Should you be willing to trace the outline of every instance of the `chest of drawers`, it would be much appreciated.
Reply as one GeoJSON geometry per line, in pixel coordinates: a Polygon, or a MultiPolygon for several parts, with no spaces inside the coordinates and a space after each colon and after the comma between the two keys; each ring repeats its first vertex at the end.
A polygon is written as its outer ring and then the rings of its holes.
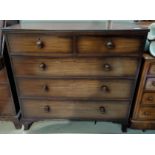
{"type": "Polygon", "coordinates": [[[155,59],[149,55],[148,54],[144,54],[144,64],[142,68],[142,73],[140,82],[138,90],[138,94],[136,99],[135,104],[132,120],[131,120],[133,129],[134,128],[141,129],[155,129],[155,59]]]}
{"type": "Polygon", "coordinates": [[[72,21],[44,23],[38,24],[26,24],[9,27],[3,30],[6,37],[10,60],[15,80],[22,113],[22,119],[26,129],[28,129],[32,122],[47,119],[59,119],[82,120],[101,120],[121,123],[123,126],[127,126],[130,113],[130,109],[132,102],[142,57],[144,44],[148,30],[141,28],[136,25],[129,23],[124,24],[115,21],[110,23],[103,21],[90,21],[84,22],[72,21]]]}

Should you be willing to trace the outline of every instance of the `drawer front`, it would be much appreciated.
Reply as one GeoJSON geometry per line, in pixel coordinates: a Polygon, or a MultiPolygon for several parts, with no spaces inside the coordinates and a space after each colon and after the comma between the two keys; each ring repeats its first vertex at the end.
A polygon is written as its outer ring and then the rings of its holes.
{"type": "Polygon", "coordinates": [[[137,59],[129,58],[40,58],[34,57],[36,58],[30,57],[13,57],[12,60],[14,68],[15,74],[18,76],[45,76],[43,77],[52,76],[135,76],[136,74],[138,64],[138,60],[137,59]]]}
{"type": "Polygon", "coordinates": [[[0,115],[4,115],[2,116],[7,115],[13,115],[15,114],[15,110],[13,106],[11,95],[11,94],[7,85],[0,85],[0,115]]]}
{"type": "Polygon", "coordinates": [[[145,87],[146,90],[155,91],[155,78],[147,78],[146,82],[145,87]]]}
{"type": "Polygon", "coordinates": [[[153,107],[142,107],[144,108],[140,108],[139,114],[139,118],[146,120],[151,120],[155,119],[155,108],[153,107]]]}
{"type": "Polygon", "coordinates": [[[147,105],[155,105],[155,93],[144,93],[142,99],[142,104],[147,105]]]}
{"type": "Polygon", "coordinates": [[[40,34],[9,34],[8,37],[9,47],[12,53],[13,52],[48,52],[48,53],[51,52],[58,53],[56,52],[64,53],[68,53],[72,52],[72,41],[71,37],[67,36],[56,36],[40,34]]]}
{"type": "Polygon", "coordinates": [[[133,53],[138,52],[141,46],[141,40],[137,38],[121,37],[104,37],[86,36],[81,36],[83,37],[79,37],[78,42],[78,51],[81,53],[106,53],[110,52],[115,53],[115,52],[124,53],[133,53]]]}
{"type": "Polygon", "coordinates": [[[155,63],[151,63],[149,71],[150,76],[151,75],[155,75],[155,63]]]}
{"type": "Polygon", "coordinates": [[[0,83],[8,82],[7,81],[7,76],[6,69],[4,67],[1,71],[0,69],[0,83]]]}
{"type": "Polygon", "coordinates": [[[132,82],[131,80],[85,80],[43,80],[31,79],[27,79],[25,80],[19,80],[18,82],[19,84],[20,96],[35,96],[62,97],[81,97],[89,99],[98,98],[96,99],[116,98],[130,98],[131,94],[132,82]]]}
{"type": "Polygon", "coordinates": [[[23,117],[26,118],[63,118],[78,119],[82,118],[89,119],[116,119],[126,119],[128,111],[129,103],[123,102],[124,103],[110,102],[96,102],[76,101],[51,101],[41,100],[23,100],[22,103],[22,107],[23,117]]]}

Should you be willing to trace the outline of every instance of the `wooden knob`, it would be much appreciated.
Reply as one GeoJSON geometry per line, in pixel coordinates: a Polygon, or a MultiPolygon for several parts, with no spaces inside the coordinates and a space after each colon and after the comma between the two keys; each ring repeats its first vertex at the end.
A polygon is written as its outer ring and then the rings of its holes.
{"type": "Polygon", "coordinates": [[[46,65],[45,63],[41,63],[39,66],[41,70],[45,70],[47,66],[46,65]]]}
{"type": "Polygon", "coordinates": [[[43,88],[44,91],[47,92],[49,91],[49,89],[48,85],[44,85],[43,88]]]}
{"type": "Polygon", "coordinates": [[[107,86],[103,85],[102,87],[101,85],[101,91],[105,92],[109,92],[109,88],[107,86]]]}
{"type": "Polygon", "coordinates": [[[50,112],[51,110],[50,106],[46,105],[45,107],[44,105],[44,111],[46,112],[50,112]]]}
{"type": "Polygon", "coordinates": [[[114,48],[114,45],[112,41],[107,41],[106,46],[109,50],[110,49],[114,48]]]}
{"type": "Polygon", "coordinates": [[[103,114],[105,114],[106,110],[105,107],[101,106],[100,108],[99,106],[99,111],[103,114]]]}
{"type": "Polygon", "coordinates": [[[110,64],[104,64],[103,66],[105,71],[110,71],[112,68],[110,64]]]}
{"type": "Polygon", "coordinates": [[[41,48],[39,49],[43,48],[44,44],[43,45],[43,40],[42,42],[39,38],[36,42],[36,44],[37,48],[41,48]]]}
{"type": "Polygon", "coordinates": [[[150,96],[146,99],[149,101],[153,101],[153,97],[151,96],[150,96]]]}

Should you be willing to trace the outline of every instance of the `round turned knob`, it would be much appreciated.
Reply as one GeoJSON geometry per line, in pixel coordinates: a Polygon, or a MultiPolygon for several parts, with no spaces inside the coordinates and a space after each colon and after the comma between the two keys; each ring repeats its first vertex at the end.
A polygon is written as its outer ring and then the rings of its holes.
{"type": "Polygon", "coordinates": [[[99,111],[103,114],[105,114],[106,110],[105,107],[101,106],[100,108],[99,106],[99,111]]]}
{"type": "Polygon", "coordinates": [[[36,46],[41,49],[42,47],[43,49],[44,43],[43,45],[43,40],[42,42],[39,38],[36,42],[36,46]]]}
{"type": "Polygon", "coordinates": [[[103,85],[102,87],[101,85],[101,91],[105,92],[109,92],[109,88],[107,86],[103,85]]]}
{"type": "Polygon", "coordinates": [[[45,63],[41,63],[39,66],[41,70],[45,70],[47,66],[46,65],[45,63]]]}
{"type": "Polygon", "coordinates": [[[49,89],[48,85],[44,85],[43,88],[44,91],[47,92],[49,91],[49,89]]]}
{"type": "Polygon", "coordinates": [[[109,71],[112,69],[111,65],[109,64],[105,64],[103,65],[104,69],[104,70],[109,71]]]}
{"type": "Polygon", "coordinates": [[[51,110],[50,106],[46,105],[45,107],[44,105],[44,111],[46,112],[50,112],[51,110]]]}
{"type": "Polygon", "coordinates": [[[110,49],[114,48],[114,45],[112,41],[107,41],[106,46],[109,50],[110,49]]]}
{"type": "Polygon", "coordinates": [[[153,101],[153,97],[151,96],[150,96],[146,99],[149,101],[153,101]]]}

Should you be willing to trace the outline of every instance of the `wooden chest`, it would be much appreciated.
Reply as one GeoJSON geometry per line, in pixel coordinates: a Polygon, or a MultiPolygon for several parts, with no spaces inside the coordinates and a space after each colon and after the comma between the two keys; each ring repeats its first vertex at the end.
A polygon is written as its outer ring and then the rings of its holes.
{"type": "Polygon", "coordinates": [[[83,120],[100,120],[118,122],[127,126],[130,113],[130,109],[132,102],[142,57],[144,44],[148,30],[141,28],[136,25],[128,23],[125,24],[114,21],[109,26],[107,21],[90,21],[84,22],[72,21],[60,22],[56,22],[37,24],[26,24],[9,27],[3,30],[6,37],[9,54],[20,101],[23,122],[26,128],[34,121],[45,119],[60,119],[83,120]]]}
{"type": "Polygon", "coordinates": [[[155,58],[147,54],[144,54],[144,64],[142,68],[142,73],[138,90],[138,94],[136,99],[135,104],[133,115],[131,120],[132,126],[131,124],[132,128],[143,129],[155,129],[155,58]]]}

